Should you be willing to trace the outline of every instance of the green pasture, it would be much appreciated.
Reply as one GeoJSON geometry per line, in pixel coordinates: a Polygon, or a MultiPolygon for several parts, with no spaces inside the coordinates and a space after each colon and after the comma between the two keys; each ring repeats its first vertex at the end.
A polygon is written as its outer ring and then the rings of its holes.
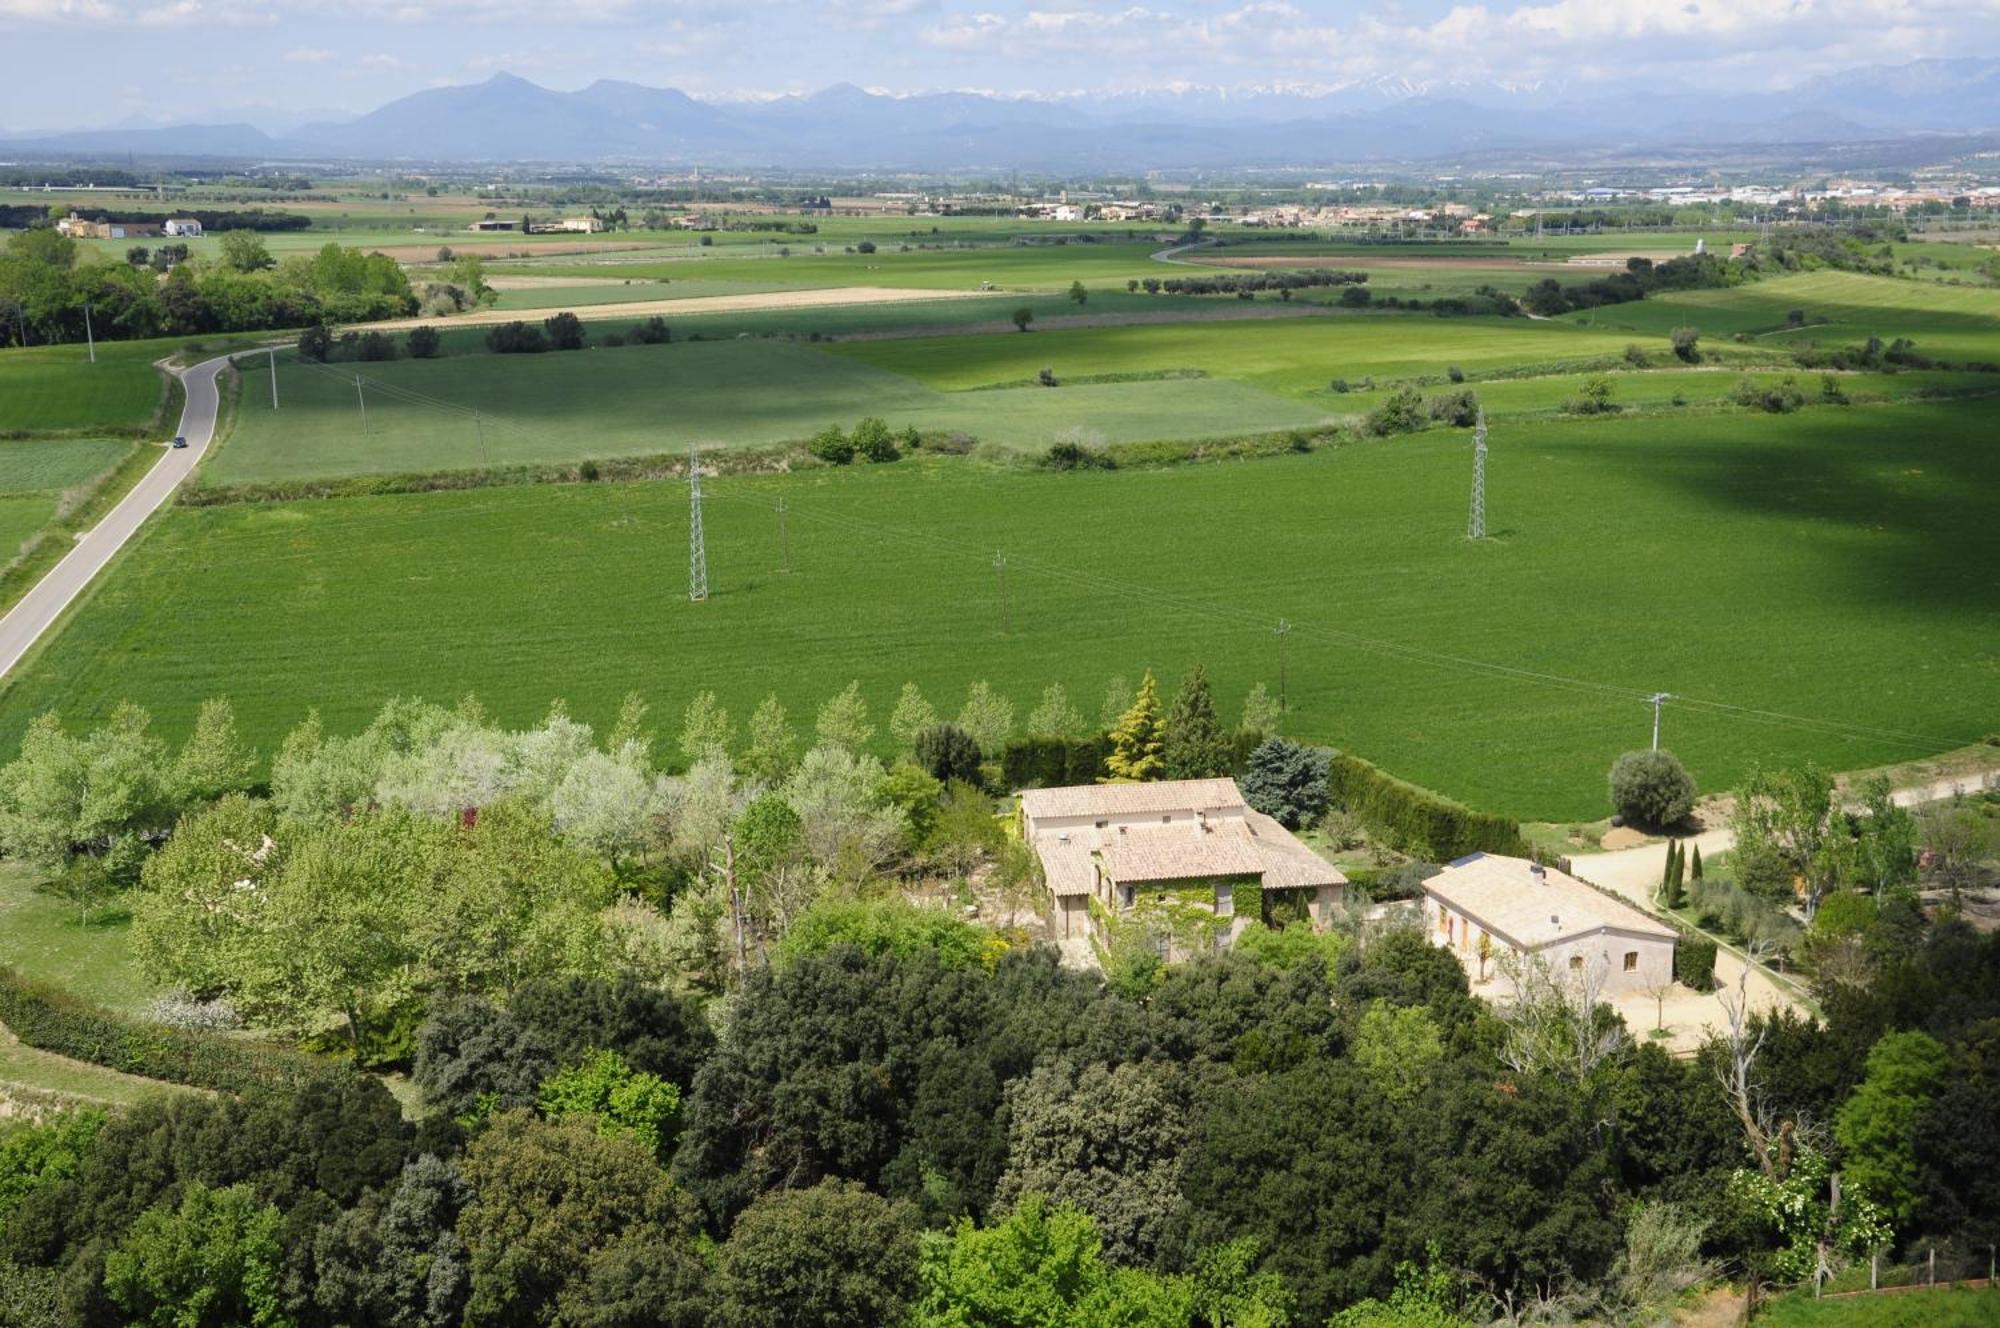
{"type": "Polygon", "coordinates": [[[134,444],[127,442],[97,439],[62,438],[0,441],[0,564],[4,564],[19,549],[48,525],[57,512],[65,490],[94,481],[117,465],[134,444]]]}
{"type": "Polygon", "coordinates": [[[764,293],[775,288],[754,283],[712,281],[700,278],[669,281],[649,278],[627,280],[618,284],[581,283],[576,285],[541,287],[532,289],[499,291],[495,308],[550,311],[568,308],[634,302],[700,298],[764,293]]]}
{"type": "Polygon", "coordinates": [[[1990,1287],[1931,1289],[1837,1298],[1817,1299],[1802,1291],[1766,1305],[1755,1322],[1768,1328],[1985,1328],[2000,1321],[2000,1289],[1990,1287]]]}
{"type": "Polygon", "coordinates": [[[230,483],[653,454],[702,446],[749,446],[802,440],[831,423],[849,427],[866,414],[884,417],[894,428],[964,432],[1003,446],[1039,450],[1067,429],[1082,428],[1108,442],[1207,437],[1314,426],[1324,413],[1244,383],[1213,379],[1126,382],[968,394],[947,394],[908,377],[808,345],[770,340],[673,343],[526,356],[479,356],[322,367],[279,361],[279,410],[269,408],[267,372],[253,359],[245,365],[247,389],[237,428],[205,472],[216,483],[230,483]],[[355,374],[380,387],[355,391],[355,374]]]}
{"type": "Polygon", "coordinates": [[[1454,364],[1470,373],[1589,360],[1620,353],[1632,335],[1588,330],[1554,322],[1493,319],[1448,319],[1388,314],[1337,316],[1059,330],[1018,335],[918,338],[840,344],[833,353],[951,390],[1032,378],[1043,365],[1070,376],[1194,368],[1291,396],[1325,394],[1331,379],[1395,378],[1444,373],[1454,364]]]}
{"type": "MultiPolygon", "coordinates": [[[[1502,379],[1470,383],[1490,415],[1561,413],[1566,403],[1579,397],[1585,382],[1601,375],[1612,383],[1612,403],[1625,409],[1731,406],[1733,394],[1745,380],[1769,389],[1789,377],[1813,404],[1820,401],[1824,374],[1817,370],[1764,368],[1745,370],[1714,366],[1683,369],[1612,370],[1602,374],[1570,374],[1502,379]]],[[[1900,373],[1839,373],[1830,375],[1843,393],[1856,403],[1890,402],[1950,395],[2000,395],[2000,378],[1984,374],[1932,371],[1912,371],[1900,373]]],[[[1370,399],[1364,394],[1347,397],[1365,410],[1370,399]]],[[[1655,358],[1671,363],[1670,357],[1662,355],[1655,358]]]]}
{"type": "Polygon", "coordinates": [[[127,1013],[140,1013],[159,990],[140,975],[126,942],[130,915],[117,906],[95,908],[87,917],[75,905],[40,890],[36,873],[21,863],[0,863],[0,964],[34,980],[46,982],[105,1007],[127,1013]]]}
{"type": "Polygon", "coordinates": [[[884,718],[902,681],[917,680],[947,709],[981,676],[1025,709],[1058,680],[1093,714],[1107,677],[1208,665],[1229,715],[1253,683],[1278,684],[1277,620],[1289,619],[1290,727],[1298,737],[1338,744],[1475,805],[1531,819],[1601,816],[1604,772],[1616,753],[1647,741],[1646,692],[1672,691],[1665,736],[1706,788],[1726,787],[1757,760],[1858,768],[1976,741],[2000,710],[2000,663],[1992,650],[2000,540],[1987,500],[2000,476],[1985,408],[1917,405],[1522,424],[1495,433],[1488,470],[1489,542],[1463,540],[1470,449],[1463,431],[1442,431],[1251,463],[1059,474],[945,458],[761,477],[719,476],[704,487],[713,599],[692,605],[685,596],[686,490],[674,484],[535,486],[374,498],[172,509],[0,697],[0,742],[9,747],[31,716],[53,708],[87,724],[128,698],[149,707],[169,737],[185,731],[204,697],[231,696],[250,738],[267,754],[310,706],[341,730],[361,725],[386,696],[479,697],[508,723],[533,720],[558,696],[601,725],[636,688],[668,732],[695,691],[714,689],[740,722],[772,690],[801,718],[852,678],[884,718]],[[783,572],[775,500],[786,499],[792,572],[783,572]]]}
{"type": "Polygon", "coordinates": [[[1677,325],[1693,325],[1712,340],[1747,332],[1768,348],[1814,339],[1826,347],[1858,343],[1870,335],[1912,338],[1921,352],[1946,358],[2000,361],[2000,289],[1954,287],[1828,270],[1758,280],[1731,288],[1674,292],[1570,315],[1562,321],[1598,328],[1623,328],[1650,335],[1664,335],[1677,325]],[[1809,325],[1788,329],[1787,318],[1792,310],[1803,310],[1809,325]]]}

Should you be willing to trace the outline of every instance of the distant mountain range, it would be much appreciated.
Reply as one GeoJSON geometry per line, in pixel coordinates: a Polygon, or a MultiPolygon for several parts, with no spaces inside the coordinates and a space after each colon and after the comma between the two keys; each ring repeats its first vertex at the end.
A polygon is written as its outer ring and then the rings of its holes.
{"type": "Polygon", "coordinates": [[[1177,89],[1057,99],[1009,98],[970,93],[889,96],[841,84],[808,96],[759,101],[702,100],[674,90],[604,80],[575,92],[556,92],[503,72],[481,83],[421,91],[354,118],[298,123],[137,126],[3,138],[0,146],[22,152],[319,160],[612,163],[729,167],[1067,171],[1338,166],[1587,150],[1636,154],[1667,148],[1856,142],[2000,130],[2000,59],[1960,59],[1850,69],[1782,92],[1719,96],[1656,92],[1608,95],[1596,90],[1375,81],[1332,89],[1177,89]]]}

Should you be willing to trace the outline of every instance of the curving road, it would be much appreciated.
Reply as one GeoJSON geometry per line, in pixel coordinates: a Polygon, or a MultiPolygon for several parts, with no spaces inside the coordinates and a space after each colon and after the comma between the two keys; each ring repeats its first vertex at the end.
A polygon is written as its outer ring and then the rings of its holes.
{"type": "Polygon", "coordinates": [[[220,399],[215,378],[231,357],[225,356],[198,363],[180,373],[187,397],[177,433],[188,438],[186,449],[165,449],[161,458],[99,523],[76,539],[75,547],[0,620],[0,679],[7,675],[195,467],[214,436],[220,399]]]}

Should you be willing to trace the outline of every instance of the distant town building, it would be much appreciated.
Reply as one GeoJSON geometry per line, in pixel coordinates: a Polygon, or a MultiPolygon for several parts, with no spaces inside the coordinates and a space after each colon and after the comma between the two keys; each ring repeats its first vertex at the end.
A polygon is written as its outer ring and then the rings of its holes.
{"type": "Polygon", "coordinates": [[[191,218],[168,218],[161,228],[162,233],[168,236],[188,238],[198,238],[203,236],[204,230],[201,221],[191,218]]]}
{"type": "Polygon", "coordinates": [[[511,219],[507,220],[489,218],[475,221],[466,228],[470,231],[485,233],[514,231],[520,229],[520,221],[511,219]]]}
{"type": "Polygon", "coordinates": [[[159,236],[162,232],[160,224],[147,222],[101,221],[83,218],[73,211],[69,216],[58,220],[55,228],[60,235],[73,238],[118,240],[159,236]]]}

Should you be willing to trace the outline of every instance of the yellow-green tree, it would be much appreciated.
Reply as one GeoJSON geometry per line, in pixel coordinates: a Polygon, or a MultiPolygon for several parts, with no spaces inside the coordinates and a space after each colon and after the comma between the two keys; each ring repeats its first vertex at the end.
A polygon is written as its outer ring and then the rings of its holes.
{"type": "Polygon", "coordinates": [[[1143,679],[1136,697],[1111,732],[1112,751],[1106,760],[1112,782],[1145,782],[1161,778],[1164,772],[1161,708],[1157,685],[1149,670],[1143,679]]]}

